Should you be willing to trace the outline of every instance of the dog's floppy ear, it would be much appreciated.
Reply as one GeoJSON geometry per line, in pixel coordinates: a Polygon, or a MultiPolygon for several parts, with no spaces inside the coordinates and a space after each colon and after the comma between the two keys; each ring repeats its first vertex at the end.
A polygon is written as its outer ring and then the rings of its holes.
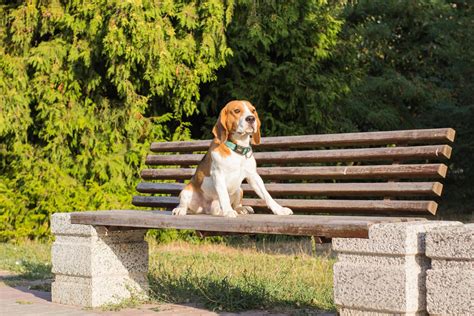
{"type": "Polygon", "coordinates": [[[213,128],[212,132],[214,136],[220,143],[225,143],[223,142],[227,141],[229,132],[226,126],[227,116],[227,111],[226,107],[221,110],[221,111],[217,122],[213,128]]]}
{"type": "Polygon", "coordinates": [[[255,131],[252,135],[251,143],[255,145],[256,145],[260,144],[261,136],[261,131],[260,133],[261,126],[261,122],[258,116],[257,112],[255,112],[256,122],[256,129],[255,131]]]}

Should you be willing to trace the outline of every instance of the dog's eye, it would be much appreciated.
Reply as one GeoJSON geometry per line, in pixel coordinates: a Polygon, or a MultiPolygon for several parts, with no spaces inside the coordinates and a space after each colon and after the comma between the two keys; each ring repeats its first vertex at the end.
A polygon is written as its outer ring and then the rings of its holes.
{"type": "Polygon", "coordinates": [[[253,108],[252,113],[255,113],[257,111],[254,109],[253,108]]]}
{"type": "Polygon", "coordinates": [[[240,109],[235,109],[234,112],[236,113],[240,113],[240,109]]]}

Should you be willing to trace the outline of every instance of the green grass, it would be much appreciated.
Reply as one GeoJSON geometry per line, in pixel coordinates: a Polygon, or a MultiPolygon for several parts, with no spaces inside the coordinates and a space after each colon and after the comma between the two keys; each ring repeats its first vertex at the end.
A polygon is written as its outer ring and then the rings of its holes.
{"type": "Polygon", "coordinates": [[[51,251],[51,244],[35,242],[22,242],[17,244],[11,243],[0,243],[0,270],[7,270],[16,273],[23,279],[32,280],[47,279],[52,277],[51,270],[51,261],[50,257],[51,251]]]}
{"type": "MultiPolygon", "coordinates": [[[[191,303],[205,306],[216,311],[238,311],[254,309],[264,309],[276,311],[290,310],[294,312],[308,310],[334,310],[332,287],[332,267],[335,260],[325,255],[313,256],[312,246],[303,246],[297,242],[290,245],[276,242],[270,244],[246,242],[232,242],[231,245],[202,243],[174,242],[167,244],[158,244],[152,238],[150,242],[150,263],[149,278],[153,302],[180,303],[191,303]]],[[[50,244],[29,242],[17,244],[0,243],[0,269],[16,272],[24,279],[46,279],[51,278],[50,244]]],[[[114,309],[137,305],[134,300],[133,304],[117,305],[114,309]]]]}
{"type": "Polygon", "coordinates": [[[309,308],[324,310],[334,310],[332,287],[332,267],[334,260],[327,257],[313,257],[303,253],[296,255],[278,255],[264,253],[256,249],[237,249],[220,244],[195,245],[176,243],[165,245],[155,245],[151,243],[150,285],[154,295],[154,299],[174,303],[185,303],[189,302],[200,303],[213,310],[237,311],[255,309],[309,308]]]}

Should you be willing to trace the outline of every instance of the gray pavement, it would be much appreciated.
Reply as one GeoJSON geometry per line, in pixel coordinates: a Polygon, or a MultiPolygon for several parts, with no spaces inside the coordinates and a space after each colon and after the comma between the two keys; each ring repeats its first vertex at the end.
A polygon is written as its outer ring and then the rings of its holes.
{"type": "MultiPolygon", "coordinates": [[[[9,286],[4,283],[0,283],[0,315],[4,316],[29,315],[36,316],[49,315],[87,316],[100,315],[140,315],[144,316],[153,315],[153,316],[160,315],[219,315],[216,313],[193,306],[167,304],[155,305],[149,304],[141,306],[138,308],[128,308],[117,311],[90,310],[79,307],[61,305],[51,302],[51,296],[49,292],[38,291],[29,289],[24,286],[17,286],[13,287],[9,286]]],[[[251,315],[258,315],[256,313],[251,315]]]]}

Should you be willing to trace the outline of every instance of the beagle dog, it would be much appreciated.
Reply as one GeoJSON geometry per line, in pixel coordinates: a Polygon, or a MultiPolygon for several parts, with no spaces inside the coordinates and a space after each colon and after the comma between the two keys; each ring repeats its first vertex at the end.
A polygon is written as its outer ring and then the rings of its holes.
{"type": "Polygon", "coordinates": [[[289,208],[283,207],[274,201],[266,189],[262,178],[257,174],[256,161],[250,144],[260,144],[260,121],[255,108],[249,101],[230,101],[221,111],[217,122],[212,131],[214,138],[207,153],[199,164],[191,180],[181,192],[179,205],[171,212],[175,215],[185,215],[189,213],[197,214],[201,213],[229,217],[235,217],[239,214],[247,214],[255,212],[251,207],[242,205],[243,193],[241,185],[245,178],[259,197],[263,199],[275,215],[289,215],[293,213],[289,208]]]}

